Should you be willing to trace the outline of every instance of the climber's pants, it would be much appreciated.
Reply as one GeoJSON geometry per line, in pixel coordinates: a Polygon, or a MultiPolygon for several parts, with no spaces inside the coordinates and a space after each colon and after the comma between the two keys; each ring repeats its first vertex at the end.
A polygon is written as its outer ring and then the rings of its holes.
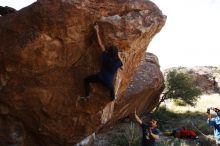
{"type": "Polygon", "coordinates": [[[110,90],[110,94],[113,101],[115,98],[114,87],[112,83],[106,83],[101,80],[99,75],[98,74],[94,74],[94,75],[87,76],[84,80],[85,95],[87,98],[90,94],[90,83],[100,83],[102,84],[110,90]]]}

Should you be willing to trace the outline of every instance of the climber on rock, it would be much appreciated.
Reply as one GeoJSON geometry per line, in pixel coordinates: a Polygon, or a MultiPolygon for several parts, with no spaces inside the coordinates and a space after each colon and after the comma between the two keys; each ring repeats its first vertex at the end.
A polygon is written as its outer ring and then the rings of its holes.
{"type": "Polygon", "coordinates": [[[101,67],[100,72],[97,73],[93,75],[88,76],[84,79],[84,83],[85,93],[86,98],[88,98],[90,94],[90,83],[100,83],[106,87],[110,90],[110,95],[112,100],[116,99],[115,98],[115,92],[113,82],[115,75],[116,74],[118,69],[121,68],[122,70],[122,66],[123,64],[118,55],[118,49],[116,46],[112,45],[110,45],[106,50],[105,46],[104,46],[99,34],[99,26],[96,24],[94,28],[95,28],[97,39],[102,51],[101,58],[102,64],[101,62],[101,67]]]}

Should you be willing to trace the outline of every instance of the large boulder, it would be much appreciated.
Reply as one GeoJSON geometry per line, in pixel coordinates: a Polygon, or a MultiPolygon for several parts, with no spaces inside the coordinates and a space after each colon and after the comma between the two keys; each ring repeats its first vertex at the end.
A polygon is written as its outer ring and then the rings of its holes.
{"type": "MultiPolygon", "coordinates": [[[[97,131],[104,126],[133,113],[135,106],[139,105],[138,111],[145,110],[150,111],[155,103],[158,99],[160,92],[163,87],[163,80],[160,76],[151,78],[151,84],[146,83],[136,92],[126,91],[127,88],[141,61],[145,54],[147,47],[154,35],[160,31],[165,22],[166,18],[155,4],[146,0],[107,0],[103,1],[85,0],[39,0],[28,7],[0,18],[0,38],[1,42],[0,49],[0,130],[2,131],[0,135],[0,144],[5,145],[16,144],[20,145],[45,146],[57,146],[72,145],[78,143],[86,137],[97,131]],[[86,101],[78,99],[84,95],[83,80],[86,76],[97,72],[100,67],[100,50],[94,33],[93,26],[97,22],[100,27],[100,34],[105,46],[112,44],[118,46],[120,52],[119,54],[123,62],[123,69],[118,72],[115,81],[116,96],[118,97],[116,101],[111,102],[108,90],[98,84],[92,84],[92,95],[90,99],[86,101]]],[[[146,67],[146,73],[155,72],[150,67],[146,67]]]]}
{"type": "Polygon", "coordinates": [[[1,6],[0,7],[0,15],[2,16],[12,13],[16,11],[16,9],[6,6],[5,7],[1,6]]]}

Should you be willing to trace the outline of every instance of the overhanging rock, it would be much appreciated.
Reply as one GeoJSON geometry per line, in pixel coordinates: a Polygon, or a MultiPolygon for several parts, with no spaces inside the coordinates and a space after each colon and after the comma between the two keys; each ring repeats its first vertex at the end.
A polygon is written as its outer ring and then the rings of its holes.
{"type": "MultiPolygon", "coordinates": [[[[72,145],[77,143],[109,123],[133,112],[134,106],[125,107],[130,104],[132,97],[126,100],[125,91],[134,75],[144,55],[148,45],[155,34],[159,32],[165,23],[166,18],[155,4],[149,1],[143,0],[107,0],[103,1],[85,0],[40,0],[28,7],[0,18],[0,116],[1,123],[0,128],[5,128],[4,138],[0,140],[1,144],[14,143],[20,143],[24,145],[49,146],[72,145]],[[90,100],[86,101],[79,100],[78,96],[84,96],[83,80],[86,76],[94,73],[98,71],[100,66],[100,50],[97,43],[93,28],[95,21],[100,25],[100,34],[106,46],[112,44],[118,46],[124,69],[118,72],[115,83],[118,98],[115,102],[110,102],[109,92],[103,87],[96,84],[92,86],[92,96],[90,100]],[[126,108],[125,114],[119,114],[122,108],[126,108]],[[10,136],[13,132],[18,136],[10,136]]],[[[143,106],[138,110],[144,110],[143,106]]],[[[141,97],[138,101],[142,102],[141,97]]],[[[154,92],[153,88],[150,92],[154,92]]]]}

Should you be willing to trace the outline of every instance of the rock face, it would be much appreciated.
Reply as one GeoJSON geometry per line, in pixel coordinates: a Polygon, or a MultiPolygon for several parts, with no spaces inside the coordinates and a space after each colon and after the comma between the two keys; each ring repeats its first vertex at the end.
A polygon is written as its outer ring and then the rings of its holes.
{"type": "Polygon", "coordinates": [[[160,94],[163,90],[165,86],[164,85],[164,80],[162,72],[160,70],[159,62],[157,57],[153,54],[148,52],[144,58],[143,57],[137,71],[135,73],[128,87],[125,92],[125,97],[128,98],[132,98],[130,99],[135,101],[129,102],[133,104],[129,106],[135,106],[137,110],[142,111],[143,109],[147,112],[149,112],[155,107],[159,100],[160,94]]]}
{"type": "MultiPolygon", "coordinates": [[[[107,0],[103,1],[85,0],[40,0],[30,6],[23,9],[0,18],[0,105],[0,145],[7,145],[14,144],[23,146],[27,145],[36,146],[55,146],[74,145],[104,126],[132,113],[133,113],[135,106],[139,106],[138,111],[145,110],[150,111],[157,100],[160,93],[163,87],[163,79],[159,72],[159,67],[145,66],[146,74],[151,73],[147,81],[143,81],[138,88],[137,92],[133,92],[131,86],[126,92],[126,90],[136,71],[145,53],[147,47],[154,35],[160,31],[165,22],[166,18],[155,4],[146,0],[107,0]],[[115,81],[116,96],[119,98],[111,103],[108,90],[98,84],[92,84],[92,97],[87,101],[81,100],[77,97],[84,95],[83,80],[86,76],[98,72],[100,65],[100,57],[101,51],[98,46],[93,28],[95,21],[100,27],[100,34],[105,46],[112,44],[118,46],[123,64],[123,69],[118,72],[115,81]],[[152,77],[152,72],[157,72],[152,77]]],[[[133,86],[137,84],[135,79],[133,86]]]]}
{"type": "Polygon", "coordinates": [[[214,67],[200,67],[200,69],[191,69],[190,71],[195,78],[196,78],[195,83],[197,86],[201,88],[203,92],[208,94],[215,93],[220,93],[220,68],[214,67]]]}
{"type": "Polygon", "coordinates": [[[16,11],[15,9],[7,6],[4,7],[0,6],[0,15],[2,16],[12,13],[16,11]]]}

